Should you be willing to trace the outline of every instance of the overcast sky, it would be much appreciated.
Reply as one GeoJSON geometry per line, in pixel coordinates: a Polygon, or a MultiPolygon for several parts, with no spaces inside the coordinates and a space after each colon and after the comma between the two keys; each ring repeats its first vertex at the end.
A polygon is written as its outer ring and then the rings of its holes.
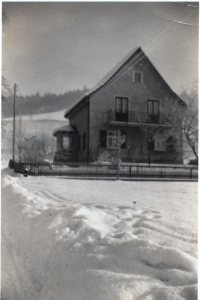
{"type": "Polygon", "coordinates": [[[82,89],[85,84],[87,88],[92,88],[113,67],[136,46],[140,46],[166,81],[175,92],[179,94],[185,89],[190,90],[198,79],[198,3],[192,2],[185,4],[178,2],[108,2],[81,2],[3,2],[3,8],[9,20],[3,27],[2,40],[2,61],[3,73],[12,87],[16,82],[19,87],[19,92],[23,95],[51,93],[61,94],[73,89],[82,89]]]}

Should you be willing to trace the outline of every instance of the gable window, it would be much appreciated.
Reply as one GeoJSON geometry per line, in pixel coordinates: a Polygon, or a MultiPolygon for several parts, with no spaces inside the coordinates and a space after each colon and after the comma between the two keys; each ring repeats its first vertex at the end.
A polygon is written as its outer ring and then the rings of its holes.
{"type": "Polygon", "coordinates": [[[115,103],[116,121],[127,122],[128,120],[128,98],[122,97],[116,97],[115,99],[115,103]]]}
{"type": "Polygon", "coordinates": [[[118,135],[118,131],[112,131],[100,130],[100,147],[103,148],[107,148],[105,147],[112,148],[117,148],[120,146],[121,149],[126,148],[126,132],[120,132],[119,137],[118,135]]]}
{"type": "Polygon", "coordinates": [[[142,83],[142,72],[135,72],[134,70],[133,75],[133,82],[138,83],[142,83]]]}
{"type": "Polygon", "coordinates": [[[148,123],[157,124],[159,123],[159,101],[157,100],[147,100],[147,121],[148,123]]]}

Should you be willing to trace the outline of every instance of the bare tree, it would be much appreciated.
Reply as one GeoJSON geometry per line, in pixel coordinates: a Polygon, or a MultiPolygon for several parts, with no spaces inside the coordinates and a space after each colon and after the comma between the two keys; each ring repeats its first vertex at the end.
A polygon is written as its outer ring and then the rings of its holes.
{"type": "Polygon", "coordinates": [[[186,107],[183,101],[166,98],[160,105],[160,109],[159,106],[153,115],[149,114],[144,120],[144,114],[138,113],[137,118],[139,122],[139,128],[148,143],[148,161],[149,167],[151,162],[152,151],[155,150],[155,146],[158,149],[163,149],[171,151],[171,156],[174,161],[178,154],[182,153],[182,120],[186,107]]]}
{"type": "Polygon", "coordinates": [[[198,162],[198,110],[195,106],[193,101],[191,101],[186,110],[183,116],[182,126],[183,134],[183,139],[184,147],[187,148],[187,144],[189,146],[196,159],[197,164],[198,162]]]}
{"type": "Polygon", "coordinates": [[[34,136],[33,136],[29,138],[25,138],[18,147],[21,155],[21,161],[24,162],[38,162],[43,160],[45,156],[45,151],[44,142],[34,136]]]}
{"type": "Polygon", "coordinates": [[[39,135],[39,139],[43,141],[44,144],[45,158],[50,159],[48,158],[53,158],[54,155],[56,151],[56,144],[55,139],[51,134],[50,136],[49,132],[41,132],[39,135]]]}

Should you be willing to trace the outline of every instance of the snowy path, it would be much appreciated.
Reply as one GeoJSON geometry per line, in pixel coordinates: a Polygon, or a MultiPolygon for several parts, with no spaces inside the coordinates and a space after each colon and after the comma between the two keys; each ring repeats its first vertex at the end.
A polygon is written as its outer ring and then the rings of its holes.
{"type": "MultiPolygon", "coordinates": [[[[15,174],[6,168],[3,172],[3,183],[7,201],[11,210],[10,215],[16,213],[15,243],[16,247],[12,254],[25,277],[25,285],[21,290],[16,288],[16,293],[20,300],[21,291],[26,294],[27,284],[30,288],[30,297],[24,299],[65,300],[93,299],[105,300],[129,300],[196,299],[197,281],[197,183],[187,182],[138,182],[69,180],[61,178],[35,177],[25,177],[15,174]]],[[[6,239],[10,239],[12,226],[8,225],[11,228],[6,239]]],[[[5,285],[4,290],[8,293],[5,285]]]]}

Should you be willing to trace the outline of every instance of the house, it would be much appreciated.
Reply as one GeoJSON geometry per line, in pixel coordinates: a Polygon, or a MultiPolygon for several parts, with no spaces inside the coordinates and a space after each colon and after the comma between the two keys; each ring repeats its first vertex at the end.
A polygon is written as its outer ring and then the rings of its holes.
{"type": "MultiPolygon", "coordinates": [[[[185,106],[184,102],[175,94],[161,76],[140,47],[137,48],[104,77],[99,84],[76,101],[72,107],[66,111],[64,117],[69,119],[69,125],[54,130],[53,134],[57,139],[57,150],[54,161],[82,161],[91,162],[99,160],[108,160],[118,155],[119,146],[120,148],[120,157],[123,162],[148,162],[150,159],[152,163],[169,163],[178,164],[182,163],[182,139],[181,126],[176,126],[176,133],[166,114],[166,99],[170,99],[172,105],[185,106]]],[[[179,120],[179,125],[181,125],[181,120],[179,120]]]]}

